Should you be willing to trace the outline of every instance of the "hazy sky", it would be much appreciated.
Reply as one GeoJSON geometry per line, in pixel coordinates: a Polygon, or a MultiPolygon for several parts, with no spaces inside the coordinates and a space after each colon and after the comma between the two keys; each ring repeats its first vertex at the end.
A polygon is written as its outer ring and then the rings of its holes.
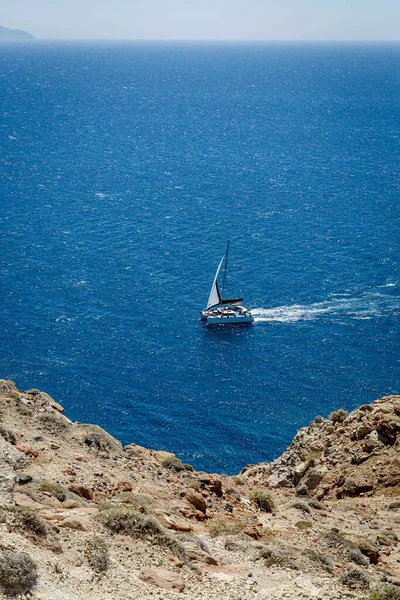
{"type": "Polygon", "coordinates": [[[25,29],[39,38],[90,39],[127,39],[260,40],[400,40],[400,0],[0,0],[0,24],[7,27],[25,29]]]}

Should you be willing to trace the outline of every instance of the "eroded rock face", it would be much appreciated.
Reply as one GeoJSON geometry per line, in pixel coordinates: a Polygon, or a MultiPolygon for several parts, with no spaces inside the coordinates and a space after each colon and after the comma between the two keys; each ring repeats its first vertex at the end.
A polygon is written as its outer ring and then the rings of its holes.
{"type": "Polygon", "coordinates": [[[387,396],[368,405],[364,405],[346,416],[339,422],[334,422],[317,417],[310,425],[299,430],[288,449],[276,460],[269,465],[256,465],[247,467],[239,475],[246,481],[255,484],[259,482],[271,488],[285,488],[296,487],[299,495],[310,493],[320,499],[327,496],[334,498],[355,497],[365,494],[370,495],[383,488],[400,486],[400,468],[394,463],[400,428],[400,396],[387,396]],[[387,458],[381,466],[375,464],[381,451],[391,448],[394,456],[387,458]]]}

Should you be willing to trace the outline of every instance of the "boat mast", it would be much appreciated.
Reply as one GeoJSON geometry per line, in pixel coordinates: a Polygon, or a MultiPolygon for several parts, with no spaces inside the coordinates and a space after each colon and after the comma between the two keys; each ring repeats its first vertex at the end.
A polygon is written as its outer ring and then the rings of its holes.
{"type": "Polygon", "coordinates": [[[225,257],[224,271],[223,275],[222,290],[221,294],[221,298],[223,301],[224,294],[225,282],[226,278],[227,264],[228,260],[229,246],[230,242],[228,239],[225,257]]]}

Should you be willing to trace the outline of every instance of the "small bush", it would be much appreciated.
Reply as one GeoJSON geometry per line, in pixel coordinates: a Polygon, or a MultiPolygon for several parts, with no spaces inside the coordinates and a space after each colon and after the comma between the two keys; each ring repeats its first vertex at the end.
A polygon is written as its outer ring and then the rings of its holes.
{"type": "Polygon", "coordinates": [[[42,538],[47,536],[49,529],[48,525],[37,513],[30,509],[22,507],[12,506],[2,506],[2,516],[4,521],[8,524],[11,529],[15,530],[17,529],[32,536],[42,537],[42,538]]]}
{"type": "Polygon", "coordinates": [[[233,476],[232,479],[236,485],[245,485],[245,482],[241,478],[237,476],[233,476]]]}
{"type": "Polygon", "coordinates": [[[8,430],[1,425],[0,426],[0,435],[8,442],[13,445],[16,445],[17,441],[15,434],[12,431],[8,430]]]}
{"type": "Polygon", "coordinates": [[[97,518],[107,529],[113,533],[127,535],[135,539],[140,538],[148,539],[156,544],[167,546],[181,559],[186,560],[186,554],[182,544],[172,538],[155,518],[145,516],[129,508],[111,508],[100,511],[97,518]]]}
{"type": "Polygon", "coordinates": [[[252,501],[262,510],[266,512],[271,513],[274,507],[274,503],[272,498],[270,494],[264,490],[260,489],[257,489],[250,492],[249,496],[252,501]]]}
{"type": "Polygon", "coordinates": [[[346,570],[343,574],[341,578],[341,582],[348,587],[352,589],[360,588],[363,589],[368,589],[371,579],[368,574],[365,573],[359,569],[355,568],[351,568],[346,570]]]}
{"type": "Polygon", "coordinates": [[[391,510],[396,510],[400,508],[400,500],[397,500],[389,504],[388,509],[391,510]]]}
{"type": "Polygon", "coordinates": [[[357,548],[350,548],[348,552],[348,556],[349,560],[360,566],[368,566],[370,563],[369,559],[357,548]]]}
{"type": "Polygon", "coordinates": [[[0,587],[8,594],[23,594],[33,588],[37,580],[37,568],[36,564],[28,554],[24,553],[17,553],[5,551],[0,551],[0,587]]]}
{"type": "Polygon", "coordinates": [[[348,414],[347,410],[342,409],[338,409],[338,410],[331,413],[329,417],[330,421],[334,423],[340,423],[344,421],[348,414]]]}
{"type": "MultiPolygon", "coordinates": [[[[122,503],[128,504],[134,507],[141,512],[147,514],[151,506],[155,503],[154,499],[149,496],[138,494],[131,492],[124,492],[118,496],[116,499],[122,503]]],[[[110,505],[107,506],[110,507],[110,505]]]]}
{"type": "Polygon", "coordinates": [[[58,433],[68,428],[68,422],[62,416],[57,413],[53,412],[43,412],[38,417],[39,424],[45,429],[52,433],[58,433]]]}
{"type": "Polygon", "coordinates": [[[264,546],[264,547],[260,549],[260,551],[257,557],[259,559],[266,559],[272,556],[273,552],[273,550],[272,548],[268,546],[264,546]]]}
{"type": "Polygon", "coordinates": [[[10,530],[18,532],[28,537],[33,543],[41,545],[56,553],[62,552],[62,550],[59,539],[54,528],[49,524],[34,511],[28,508],[13,506],[3,506],[0,510],[0,522],[5,522],[10,530]]]}
{"type": "Polygon", "coordinates": [[[286,556],[280,555],[272,555],[266,559],[264,563],[267,568],[273,567],[274,566],[284,568],[289,568],[295,570],[300,569],[295,561],[286,556]]]}
{"type": "Polygon", "coordinates": [[[108,548],[107,544],[104,539],[98,536],[94,536],[88,540],[85,550],[88,560],[89,564],[94,571],[98,573],[104,572],[108,569],[109,565],[109,559],[108,548]]]}
{"type": "Polygon", "coordinates": [[[310,528],[312,527],[312,523],[308,521],[299,521],[295,523],[295,525],[296,527],[301,530],[305,530],[310,528]]]}
{"type": "Polygon", "coordinates": [[[366,600],[400,600],[400,588],[397,586],[389,585],[385,585],[380,587],[375,590],[368,596],[366,600]]]}
{"type": "Polygon", "coordinates": [[[236,535],[242,532],[242,527],[239,522],[231,521],[216,521],[211,524],[209,528],[209,532],[211,537],[217,537],[221,535],[236,535]]]}
{"type": "Polygon", "coordinates": [[[314,562],[315,562],[321,565],[327,572],[332,573],[334,569],[332,561],[328,558],[314,550],[307,550],[303,553],[307,556],[314,562]]]}
{"type": "Polygon", "coordinates": [[[62,486],[48,482],[42,482],[40,485],[40,490],[48,492],[53,496],[59,500],[61,502],[65,501],[67,497],[67,493],[66,491],[62,486]]]}
{"type": "Polygon", "coordinates": [[[307,513],[311,513],[311,511],[308,504],[305,502],[301,501],[297,501],[290,505],[291,508],[294,508],[300,510],[307,513]]]}
{"type": "Polygon", "coordinates": [[[164,459],[162,463],[163,467],[174,471],[179,472],[187,470],[185,466],[180,459],[175,456],[171,455],[164,459]]]}

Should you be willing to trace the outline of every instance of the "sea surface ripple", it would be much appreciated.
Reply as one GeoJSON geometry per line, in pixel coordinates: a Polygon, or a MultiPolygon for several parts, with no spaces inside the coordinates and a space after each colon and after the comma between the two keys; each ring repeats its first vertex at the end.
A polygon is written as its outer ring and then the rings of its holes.
{"type": "Polygon", "coordinates": [[[3,45],[0,49],[1,137],[0,263],[1,331],[0,376],[13,379],[20,388],[41,388],[63,404],[71,419],[98,423],[124,442],[173,451],[185,462],[210,471],[236,473],[246,464],[278,457],[296,432],[318,414],[325,416],[338,407],[350,408],[399,390],[399,318],[400,314],[399,227],[399,136],[400,46],[396,44],[273,44],[233,45],[54,43],[3,45]],[[197,320],[228,238],[231,242],[228,290],[244,294],[245,305],[253,310],[256,322],[250,327],[205,328],[197,320]]]}

